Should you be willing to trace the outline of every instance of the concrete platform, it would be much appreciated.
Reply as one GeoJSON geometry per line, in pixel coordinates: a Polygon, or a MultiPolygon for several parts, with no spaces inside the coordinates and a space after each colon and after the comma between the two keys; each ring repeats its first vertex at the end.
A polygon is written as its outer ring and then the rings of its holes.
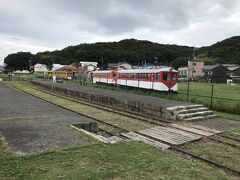
{"type": "Polygon", "coordinates": [[[90,101],[94,101],[98,103],[124,109],[125,110],[142,112],[142,113],[160,117],[168,117],[167,108],[177,106],[186,106],[195,105],[191,103],[172,100],[154,97],[134,94],[129,93],[110,90],[98,88],[83,86],[73,84],[59,83],[54,83],[50,81],[31,81],[33,84],[44,87],[48,89],[68,95],[74,96],[76,97],[85,99],[90,101]]]}
{"type": "Polygon", "coordinates": [[[91,121],[91,120],[74,113],[61,108],[51,104],[39,99],[18,91],[5,85],[0,83],[0,133],[2,137],[4,137],[6,142],[8,146],[8,150],[14,153],[21,154],[39,152],[49,150],[61,149],[65,148],[76,147],[88,144],[93,143],[91,140],[77,131],[70,127],[71,124],[91,121]]]}

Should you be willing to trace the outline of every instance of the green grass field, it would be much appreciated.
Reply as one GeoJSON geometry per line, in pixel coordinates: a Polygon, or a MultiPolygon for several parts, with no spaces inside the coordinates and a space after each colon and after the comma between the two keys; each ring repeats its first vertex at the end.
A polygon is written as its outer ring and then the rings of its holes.
{"type": "Polygon", "coordinates": [[[235,178],[226,174],[222,171],[200,162],[188,160],[176,155],[169,151],[158,150],[142,143],[136,142],[124,142],[112,145],[99,144],[78,148],[57,151],[28,156],[15,156],[5,152],[1,142],[0,143],[0,179],[64,179],[144,179],[217,179],[231,179],[235,178]]]}
{"type": "MultiPolygon", "coordinates": [[[[240,114],[240,86],[239,84],[235,85],[223,84],[213,84],[213,98],[213,108],[214,110],[236,114],[240,114]],[[220,99],[223,98],[225,99],[220,99]]],[[[189,99],[191,102],[204,104],[205,106],[210,107],[211,102],[211,98],[212,84],[204,83],[190,83],[189,88],[189,99]],[[204,96],[210,96],[208,97],[202,97],[204,96]]],[[[186,95],[183,94],[187,94],[187,88],[188,84],[186,83],[179,83],[179,95],[181,99],[185,99],[186,101],[186,95]]]]}

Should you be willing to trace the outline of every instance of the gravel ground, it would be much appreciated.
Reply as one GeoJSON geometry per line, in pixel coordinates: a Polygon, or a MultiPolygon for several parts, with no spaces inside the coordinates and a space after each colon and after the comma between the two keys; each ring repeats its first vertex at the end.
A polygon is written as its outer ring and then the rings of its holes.
{"type": "Polygon", "coordinates": [[[89,122],[91,120],[74,113],[51,104],[39,99],[18,91],[5,85],[0,83],[0,132],[3,137],[8,145],[8,149],[14,153],[21,154],[51,150],[82,146],[83,145],[92,143],[93,142],[79,132],[68,126],[74,123],[89,122]]]}
{"type": "Polygon", "coordinates": [[[63,87],[68,89],[75,90],[82,92],[87,92],[93,94],[98,94],[107,96],[114,97],[121,100],[121,99],[126,100],[127,99],[129,100],[143,102],[147,104],[158,105],[164,107],[164,108],[173,106],[184,105],[192,105],[192,103],[178,101],[166,99],[155,97],[141,95],[128,93],[104,89],[91,87],[75,85],[75,84],[58,83],[54,83],[50,81],[41,81],[41,83],[52,85],[59,87],[63,87]]]}
{"type": "Polygon", "coordinates": [[[200,125],[206,127],[211,128],[222,131],[228,131],[238,128],[240,128],[240,122],[238,121],[229,120],[221,118],[213,118],[215,119],[211,119],[202,121],[194,122],[194,124],[200,125]]]}

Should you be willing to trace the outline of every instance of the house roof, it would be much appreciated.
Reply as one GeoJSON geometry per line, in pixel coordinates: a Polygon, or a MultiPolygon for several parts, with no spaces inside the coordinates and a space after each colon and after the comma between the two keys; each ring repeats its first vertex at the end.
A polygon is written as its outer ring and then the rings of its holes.
{"type": "Polygon", "coordinates": [[[206,70],[211,70],[215,69],[215,68],[220,66],[226,69],[228,69],[222,65],[218,64],[215,65],[205,65],[203,68],[203,70],[208,71],[206,70]]]}
{"type": "Polygon", "coordinates": [[[130,63],[124,62],[121,62],[117,63],[108,63],[108,67],[119,66],[124,65],[122,64],[127,64],[132,65],[130,63]]]}
{"type": "Polygon", "coordinates": [[[227,68],[230,67],[235,67],[239,65],[236,64],[222,64],[223,66],[227,68]]]}
{"type": "Polygon", "coordinates": [[[69,65],[68,65],[60,68],[54,71],[78,71],[79,69],[79,65],[74,63],[69,65]]]}
{"type": "Polygon", "coordinates": [[[240,66],[236,66],[232,67],[228,67],[227,69],[230,71],[234,71],[239,68],[240,68],[240,66]]]}

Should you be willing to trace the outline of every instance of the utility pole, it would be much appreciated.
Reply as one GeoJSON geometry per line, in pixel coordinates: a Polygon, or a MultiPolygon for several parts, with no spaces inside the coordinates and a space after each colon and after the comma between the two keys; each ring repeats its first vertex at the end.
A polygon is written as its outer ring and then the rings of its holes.
{"type": "Polygon", "coordinates": [[[103,62],[104,60],[101,56],[101,68],[103,71],[103,62]]]}

